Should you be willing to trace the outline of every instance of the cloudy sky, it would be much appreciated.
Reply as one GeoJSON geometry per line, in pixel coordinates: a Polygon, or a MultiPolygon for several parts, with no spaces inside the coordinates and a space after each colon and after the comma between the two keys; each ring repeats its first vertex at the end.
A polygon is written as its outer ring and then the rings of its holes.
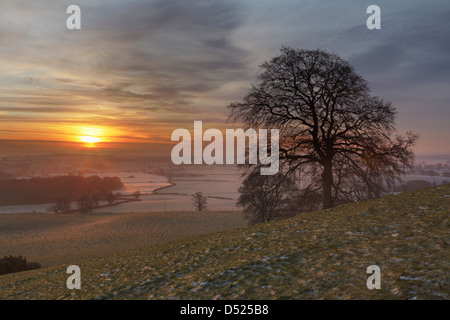
{"type": "Polygon", "coordinates": [[[83,146],[80,136],[95,136],[118,152],[134,149],[149,152],[165,152],[173,130],[177,128],[192,129],[194,120],[202,120],[206,128],[229,128],[227,105],[242,98],[256,79],[259,65],[277,55],[282,46],[306,49],[322,49],[339,55],[350,62],[369,83],[373,94],[392,102],[397,109],[397,127],[400,133],[411,130],[421,135],[416,151],[420,154],[450,154],[450,35],[450,3],[446,0],[375,0],[239,0],[84,0],[2,0],[0,6],[0,155],[18,153],[57,152],[83,146]],[[81,7],[81,30],[68,30],[66,9],[71,3],[81,7]],[[366,9],[371,3],[381,7],[381,30],[368,30],[366,9]]]}

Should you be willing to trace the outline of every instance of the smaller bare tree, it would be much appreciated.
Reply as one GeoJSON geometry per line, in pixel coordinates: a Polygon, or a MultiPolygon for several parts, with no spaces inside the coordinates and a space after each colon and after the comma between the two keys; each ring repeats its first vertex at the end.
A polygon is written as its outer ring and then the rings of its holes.
{"type": "Polygon", "coordinates": [[[108,201],[108,204],[111,205],[112,205],[114,201],[116,201],[117,198],[116,197],[112,192],[108,192],[106,195],[106,201],[108,201]]]}
{"type": "Polygon", "coordinates": [[[135,200],[139,200],[140,195],[141,197],[141,192],[139,191],[135,191],[132,195],[134,196],[135,200]]]}
{"type": "Polygon", "coordinates": [[[100,195],[98,191],[95,191],[92,196],[92,200],[93,204],[94,207],[98,207],[100,202],[100,195]]]}
{"type": "Polygon", "coordinates": [[[92,200],[87,194],[83,194],[79,199],[77,203],[77,205],[81,213],[91,213],[94,206],[94,202],[92,200]]]}
{"type": "Polygon", "coordinates": [[[237,205],[243,208],[243,212],[250,225],[285,218],[296,214],[297,210],[292,205],[294,197],[297,195],[298,190],[294,182],[288,176],[278,173],[272,176],[260,175],[259,170],[254,170],[245,177],[242,185],[238,190],[240,194],[237,205]]]}
{"type": "Polygon", "coordinates": [[[70,209],[70,202],[67,198],[63,197],[58,197],[55,204],[48,208],[49,211],[53,211],[55,213],[67,213],[70,209]]]}
{"type": "Polygon", "coordinates": [[[196,193],[192,195],[192,199],[194,207],[198,212],[202,212],[202,211],[207,209],[207,200],[205,196],[203,196],[202,192],[196,192],[196,193]]]}

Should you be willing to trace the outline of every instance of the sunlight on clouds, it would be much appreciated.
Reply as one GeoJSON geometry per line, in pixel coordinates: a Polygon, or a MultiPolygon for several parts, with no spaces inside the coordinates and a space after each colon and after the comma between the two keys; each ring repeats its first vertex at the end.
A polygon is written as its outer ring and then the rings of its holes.
{"type": "Polygon", "coordinates": [[[423,134],[419,141],[420,149],[448,152],[448,126],[439,119],[447,119],[449,114],[446,96],[449,79],[445,67],[449,62],[448,19],[443,0],[437,0],[434,6],[422,1],[409,1],[407,8],[399,2],[383,2],[382,9],[389,14],[384,21],[386,28],[377,33],[369,33],[365,25],[367,6],[354,4],[351,0],[328,3],[285,0],[278,2],[268,0],[248,1],[159,0],[111,1],[78,1],[82,14],[82,31],[73,32],[66,29],[67,3],[63,1],[2,0],[0,15],[0,139],[18,140],[67,141],[81,145],[80,137],[92,137],[100,139],[96,144],[121,143],[169,143],[172,129],[189,126],[196,120],[203,120],[205,124],[217,128],[229,127],[227,105],[242,98],[254,82],[260,64],[274,56],[283,45],[307,49],[319,48],[337,53],[349,61],[370,84],[375,93],[390,101],[397,107],[402,128],[418,127],[423,134]],[[427,120],[423,121],[423,108],[427,105],[427,120]],[[417,46],[422,38],[423,46],[417,46]]]}

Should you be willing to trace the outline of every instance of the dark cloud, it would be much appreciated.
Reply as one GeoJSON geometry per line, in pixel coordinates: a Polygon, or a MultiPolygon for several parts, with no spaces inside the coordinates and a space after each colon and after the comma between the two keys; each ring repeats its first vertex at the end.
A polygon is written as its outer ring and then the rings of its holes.
{"type": "MultiPolygon", "coordinates": [[[[22,80],[26,82],[41,81],[52,90],[63,90],[66,96],[72,94],[78,97],[95,98],[108,103],[113,102],[119,103],[140,101],[164,106],[178,104],[187,105],[200,98],[203,94],[219,88],[225,84],[241,78],[245,73],[248,54],[231,41],[232,32],[243,23],[239,1],[201,0],[185,1],[165,0],[163,1],[138,1],[126,2],[110,1],[107,5],[99,6],[93,3],[81,1],[82,15],[82,29],[77,33],[61,32],[60,27],[48,28],[54,30],[52,37],[40,38],[25,29],[16,29],[17,39],[14,45],[21,46],[21,38],[39,40],[33,51],[16,57],[16,61],[39,66],[35,70],[36,75],[22,80]],[[61,73],[53,76],[48,71],[61,73]]],[[[19,3],[9,3],[9,9],[19,13],[24,6],[27,12],[33,8],[41,8],[37,5],[19,1],[19,3]]],[[[54,11],[48,14],[51,6],[47,5],[44,11],[36,10],[36,15],[51,21],[54,11]]],[[[68,103],[62,100],[61,106],[68,103]]]]}
{"type": "MultiPolygon", "coordinates": [[[[0,113],[1,111],[8,112],[14,112],[35,113],[50,113],[69,112],[73,112],[76,110],[71,110],[64,108],[41,107],[40,107],[0,107],[0,113]]],[[[40,102],[41,106],[44,103],[40,102]]]]}
{"type": "Polygon", "coordinates": [[[384,44],[382,44],[372,48],[366,52],[353,56],[350,60],[350,62],[355,68],[357,72],[361,72],[365,74],[369,74],[373,75],[377,74],[381,74],[385,75],[390,72],[400,64],[405,57],[405,52],[397,47],[384,44]]]}
{"type": "MultiPolygon", "coordinates": [[[[356,69],[376,82],[383,82],[387,85],[386,79],[390,79],[389,84],[391,90],[396,88],[400,90],[408,87],[450,80],[450,38],[447,33],[450,28],[450,9],[429,6],[424,10],[413,10],[406,6],[402,10],[402,15],[387,14],[387,21],[382,20],[382,30],[373,32],[368,30],[360,29],[370,41],[366,47],[362,49],[360,53],[354,53],[349,59],[356,69]]],[[[350,28],[347,33],[348,38],[355,35],[355,28],[350,28]]]]}

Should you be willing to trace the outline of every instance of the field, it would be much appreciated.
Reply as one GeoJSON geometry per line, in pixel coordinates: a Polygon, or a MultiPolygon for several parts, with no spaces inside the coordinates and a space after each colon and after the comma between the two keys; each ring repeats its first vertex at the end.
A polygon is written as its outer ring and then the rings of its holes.
{"type": "Polygon", "coordinates": [[[449,280],[449,232],[450,184],[437,187],[353,204],[344,205],[327,210],[308,213],[294,218],[144,247],[138,249],[79,262],[82,275],[82,290],[70,290],[66,288],[66,264],[30,271],[0,276],[0,298],[5,299],[415,299],[450,299],[449,280]],[[381,270],[381,290],[369,290],[366,285],[367,276],[366,267],[377,264],[381,270]]]}
{"type": "Polygon", "coordinates": [[[34,261],[46,266],[60,264],[73,264],[82,259],[98,257],[137,248],[142,246],[177,240],[218,231],[233,229],[244,226],[246,222],[240,212],[181,212],[121,213],[61,214],[42,213],[6,214],[0,215],[0,256],[11,255],[24,255],[28,261],[34,261]]]}
{"type": "MultiPolygon", "coordinates": [[[[217,167],[199,166],[187,169],[181,167],[173,171],[172,184],[163,176],[145,173],[138,171],[93,171],[85,176],[97,175],[101,177],[119,177],[124,184],[124,188],[116,191],[125,194],[131,194],[136,191],[141,191],[141,202],[130,202],[111,207],[97,209],[93,212],[100,213],[158,212],[167,211],[182,211],[193,210],[191,195],[199,190],[208,198],[208,210],[213,211],[235,211],[240,209],[235,206],[238,195],[238,189],[241,184],[241,179],[239,170],[235,165],[217,167]],[[153,193],[157,188],[169,187],[153,193]]],[[[52,203],[45,204],[5,206],[0,206],[0,214],[7,213],[44,213],[52,203]]],[[[65,175],[61,173],[52,175],[65,175]]],[[[73,202],[72,207],[76,207],[73,202]]],[[[106,204],[105,200],[102,204],[106,204]]]]}

